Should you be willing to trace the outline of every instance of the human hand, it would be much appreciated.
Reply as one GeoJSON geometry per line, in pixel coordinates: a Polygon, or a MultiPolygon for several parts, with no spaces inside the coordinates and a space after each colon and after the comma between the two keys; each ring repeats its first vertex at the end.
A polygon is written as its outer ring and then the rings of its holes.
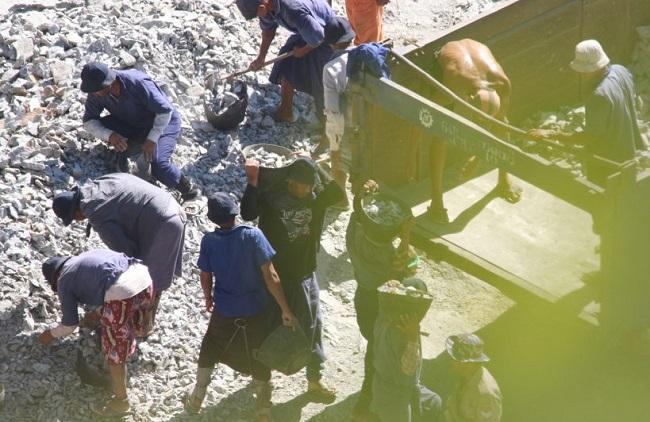
{"type": "Polygon", "coordinates": [[[249,185],[257,187],[258,183],[259,174],[259,170],[260,162],[255,159],[247,159],[245,163],[245,171],[249,185]]]}
{"type": "Polygon", "coordinates": [[[541,129],[537,128],[539,129],[532,129],[527,132],[527,135],[531,138],[535,140],[541,141],[546,140],[553,138],[557,136],[557,131],[550,129],[541,129]]]}
{"type": "Polygon", "coordinates": [[[147,139],[143,146],[143,151],[144,157],[147,162],[152,162],[156,148],[156,144],[154,141],[147,139]]]}
{"type": "Polygon", "coordinates": [[[47,346],[54,338],[54,336],[52,335],[50,330],[45,331],[39,335],[38,339],[41,344],[45,346],[47,346]]]}
{"type": "Polygon", "coordinates": [[[296,319],[292,312],[290,311],[283,311],[282,314],[282,321],[283,325],[290,327],[294,330],[295,330],[296,319]]]}
{"type": "Polygon", "coordinates": [[[108,143],[115,148],[115,150],[119,152],[123,152],[127,150],[127,138],[125,138],[116,132],[114,132],[110,135],[108,143]]]}
{"type": "Polygon", "coordinates": [[[249,70],[256,71],[262,68],[263,65],[266,57],[258,56],[256,59],[251,62],[248,68],[249,70]]]}
{"type": "Polygon", "coordinates": [[[412,314],[408,314],[401,315],[397,324],[396,325],[399,330],[404,334],[407,339],[414,341],[419,337],[420,333],[420,329],[419,322],[412,314]]]}
{"type": "Polygon", "coordinates": [[[98,324],[101,317],[100,313],[97,311],[93,311],[85,314],[83,319],[80,322],[79,326],[81,327],[95,329],[98,324]]]}
{"type": "Polygon", "coordinates": [[[292,51],[292,56],[296,58],[301,58],[311,51],[311,48],[308,46],[304,46],[302,47],[295,47],[292,51]]]}

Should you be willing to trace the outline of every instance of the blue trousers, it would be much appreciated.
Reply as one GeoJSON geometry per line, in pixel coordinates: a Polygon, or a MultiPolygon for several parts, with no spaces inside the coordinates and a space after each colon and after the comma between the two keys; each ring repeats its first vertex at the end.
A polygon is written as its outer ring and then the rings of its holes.
{"type": "MultiPolygon", "coordinates": [[[[172,163],[171,159],[181,132],[181,123],[180,118],[177,113],[173,113],[170,122],[161,136],[158,141],[151,165],[152,174],[159,181],[169,188],[176,188],[181,178],[181,172],[179,168],[172,163]]],[[[101,123],[107,128],[115,132],[128,139],[128,146],[127,155],[133,155],[140,152],[148,134],[150,127],[144,128],[139,128],[131,126],[110,115],[100,118],[101,123]]]]}

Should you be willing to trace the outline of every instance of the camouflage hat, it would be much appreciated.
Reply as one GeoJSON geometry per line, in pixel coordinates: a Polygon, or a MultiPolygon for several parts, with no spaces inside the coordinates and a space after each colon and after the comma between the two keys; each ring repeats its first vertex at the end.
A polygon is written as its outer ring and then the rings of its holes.
{"type": "Polygon", "coordinates": [[[470,333],[450,336],[446,342],[446,348],[448,353],[455,361],[467,363],[468,362],[487,362],[491,359],[483,352],[484,343],[477,335],[470,333]]]}

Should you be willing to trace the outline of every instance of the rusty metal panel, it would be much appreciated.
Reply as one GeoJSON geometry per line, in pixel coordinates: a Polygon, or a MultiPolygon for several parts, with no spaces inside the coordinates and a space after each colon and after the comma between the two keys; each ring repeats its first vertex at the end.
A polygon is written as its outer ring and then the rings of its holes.
{"type": "Polygon", "coordinates": [[[398,186],[414,180],[417,174],[418,141],[415,127],[410,123],[378,106],[369,104],[368,124],[365,128],[367,132],[367,139],[371,141],[371,177],[381,181],[390,186],[398,186]]]}
{"type": "MultiPolygon", "coordinates": [[[[369,102],[384,109],[394,119],[399,118],[429,134],[444,139],[450,144],[466,152],[479,157],[489,164],[501,168],[578,207],[589,211],[598,205],[601,199],[602,189],[582,179],[576,179],[571,173],[559,168],[544,160],[526,153],[516,147],[501,140],[474,123],[388,80],[367,76],[361,90],[369,102]]],[[[401,161],[402,175],[409,172],[416,162],[403,159],[395,161],[401,161]]],[[[376,166],[388,166],[388,162],[377,162],[376,166]]],[[[392,182],[383,176],[382,181],[392,182]]],[[[376,139],[372,145],[380,145],[376,139]]],[[[392,172],[385,173],[392,177],[392,172]]]]}

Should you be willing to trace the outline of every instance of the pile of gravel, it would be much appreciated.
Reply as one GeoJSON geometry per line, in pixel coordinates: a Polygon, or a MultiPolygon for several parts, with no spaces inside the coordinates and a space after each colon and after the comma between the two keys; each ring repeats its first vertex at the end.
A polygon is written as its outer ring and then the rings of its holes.
{"type": "MultiPolygon", "coordinates": [[[[202,99],[204,77],[216,71],[227,74],[247,66],[256,55],[260,33],[257,22],[245,22],[232,2],[211,3],[200,1],[86,1],[69,0],[16,8],[0,21],[0,263],[0,383],[7,389],[3,415],[10,420],[91,420],[89,403],[105,398],[104,392],[80,384],[74,370],[76,352],[80,347],[86,357],[99,361],[94,335],[84,331],[43,348],[35,336],[60,320],[59,302],[42,278],[40,265],[48,256],[77,254],[89,249],[105,247],[95,234],[86,239],[83,224],[63,227],[50,209],[54,193],[111,171],[112,152],[81,127],[85,96],[78,88],[81,68],[87,61],[102,61],[116,68],[137,68],[150,74],[174,102],[182,115],[183,133],[173,160],[208,194],[222,189],[240,198],[246,183],[241,150],[246,145],[263,142],[308,150],[316,140],[314,108],[309,97],[298,94],[294,110],[303,124],[277,124],[263,110],[279,103],[279,87],[269,85],[265,73],[247,75],[249,102],[247,117],[238,129],[225,133],[216,130],[205,121],[202,99]]],[[[208,323],[195,264],[202,234],[213,229],[205,216],[206,201],[204,197],[189,209],[183,278],[177,279],[162,300],[156,333],[138,347],[138,353],[130,363],[130,394],[136,420],[163,420],[183,411],[179,396],[193,382],[200,341],[208,323]]],[[[211,405],[245,386],[248,381],[223,366],[218,367],[205,403],[211,405]]],[[[276,47],[287,34],[280,34],[276,47]]],[[[227,419],[227,409],[219,413],[227,419]]]]}

